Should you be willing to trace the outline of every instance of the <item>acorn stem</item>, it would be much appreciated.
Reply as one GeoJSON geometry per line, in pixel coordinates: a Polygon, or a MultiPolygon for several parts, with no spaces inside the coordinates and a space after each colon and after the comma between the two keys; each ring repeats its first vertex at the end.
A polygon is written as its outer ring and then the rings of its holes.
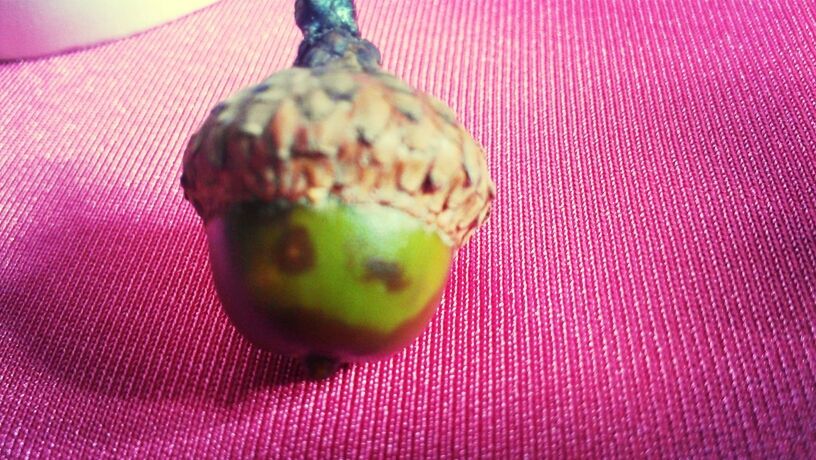
{"type": "Polygon", "coordinates": [[[297,0],[295,6],[295,17],[297,25],[302,31],[306,40],[312,40],[331,30],[344,30],[356,37],[360,36],[358,25],[356,21],[356,9],[353,0],[297,0]]]}
{"type": "Polygon", "coordinates": [[[294,66],[299,67],[319,67],[338,62],[365,70],[370,71],[380,67],[380,52],[372,43],[361,38],[356,18],[356,10],[353,0],[295,0],[295,21],[303,33],[304,38],[299,47],[294,66]]]}

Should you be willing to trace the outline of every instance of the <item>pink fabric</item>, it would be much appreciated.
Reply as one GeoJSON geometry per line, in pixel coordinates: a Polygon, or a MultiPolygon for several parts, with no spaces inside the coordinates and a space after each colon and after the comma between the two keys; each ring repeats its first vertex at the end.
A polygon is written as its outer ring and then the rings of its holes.
{"type": "Polygon", "coordinates": [[[382,50],[386,68],[451,104],[486,149],[499,194],[491,221],[458,256],[440,309],[426,333],[410,348],[387,361],[355,366],[322,383],[300,381],[291,361],[254,349],[231,328],[213,291],[202,226],[178,186],[182,146],[215,102],[291,63],[299,38],[288,1],[224,1],[209,9],[131,39],[49,59],[0,66],[0,457],[405,457],[816,456],[816,4],[811,1],[431,1],[359,1],[362,29],[382,50]]]}

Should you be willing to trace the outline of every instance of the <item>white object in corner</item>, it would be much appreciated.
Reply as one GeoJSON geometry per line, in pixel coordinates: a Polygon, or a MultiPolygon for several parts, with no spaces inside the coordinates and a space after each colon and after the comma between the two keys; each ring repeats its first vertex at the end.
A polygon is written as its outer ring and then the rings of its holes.
{"type": "Polygon", "coordinates": [[[44,55],[123,37],[152,27],[179,17],[215,2],[217,0],[0,0],[0,60],[14,59],[44,55]]]}

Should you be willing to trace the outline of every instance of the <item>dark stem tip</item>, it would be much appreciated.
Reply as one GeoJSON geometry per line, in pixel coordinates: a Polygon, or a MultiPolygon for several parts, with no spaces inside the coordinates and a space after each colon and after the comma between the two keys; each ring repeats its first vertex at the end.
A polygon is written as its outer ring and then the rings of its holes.
{"type": "Polygon", "coordinates": [[[304,358],[302,362],[307,374],[308,378],[314,380],[322,380],[332,376],[340,367],[342,363],[334,358],[322,355],[309,355],[304,358]]]}

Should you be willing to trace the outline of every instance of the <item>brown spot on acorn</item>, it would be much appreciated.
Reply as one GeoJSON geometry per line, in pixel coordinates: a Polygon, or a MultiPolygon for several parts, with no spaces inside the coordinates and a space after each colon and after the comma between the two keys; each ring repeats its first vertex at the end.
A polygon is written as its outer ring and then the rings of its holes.
{"type": "Polygon", "coordinates": [[[286,273],[293,274],[301,273],[307,270],[313,266],[315,261],[314,252],[308,232],[305,228],[299,226],[295,226],[287,229],[281,237],[275,250],[275,255],[276,262],[280,269],[286,273]]]}
{"type": "Polygon", "coordinates": [[[375,280],[381,281],[389,291],[402,291],[410,285],[410,281],[405,277],[403,268],[399,263],[387,261],[376,258],[371,258],[367,260],[365,265],[366,273],[364,278],[366,281],[375,280]]]}

